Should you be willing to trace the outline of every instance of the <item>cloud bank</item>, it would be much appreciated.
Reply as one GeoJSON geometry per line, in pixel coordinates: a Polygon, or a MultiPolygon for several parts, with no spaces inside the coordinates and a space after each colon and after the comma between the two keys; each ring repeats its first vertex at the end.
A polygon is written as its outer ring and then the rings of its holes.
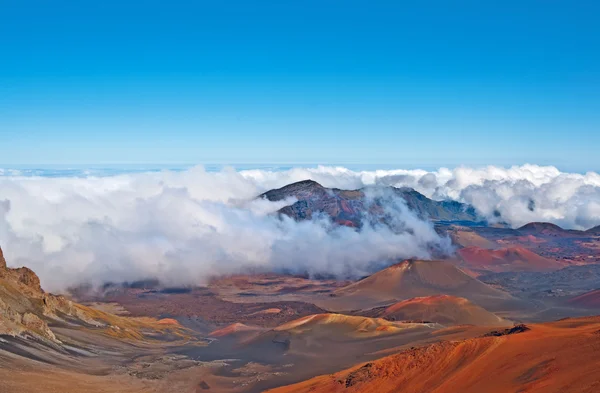
{"type": "Polygon", "coordinates": [[[46,290],[56,291],[83,283],[101,284],[107,281],[131,281],[156,277],[170,285],[199,285],[213,275],[255,271],[282,271],[344,277],[361,276],[395,259],[410,257],[429,258],[433,249],[450,251],[449,240],[438,236],[429,223],[421,221],[399,200],[390,200],[387,207],[400,231],[394,231],[382,226],[367,226],[360,232],[344,227],[333,227],[325,217],[308,222],[297,223],[289,219],[280,220],[271,214],[291,201],[275,202],[254,199],[262,192],[301,180],[312,179],[327,187],[354,189],[369,185],[387,185],[412,187],[433,199],[452,199],[473,204],[480,213],[493,221],[498,214],[511,225],[518,226],[533,221],[550,221],[569,228],[586,228],[600,224],[600,177],[597,173],[579,174],[562,173],[555,168],[527,165],[506,169],[497,167],[444,169],[432,172],[417,170],[353,171],[339,167],[295,168],[287,170],[258,170],[207,172],[201,166],[178,172],[133,173],[99,177],[51,177],[9,175],[0,178],[0,243],[11,266],[26,265],[38,273],[46,290]]]}
{"type": "Polygon", "coordinates": [[[367,226],[360,233],[350,228],[333,226],[326,217],[300,223],[287,218],[282,220],[271,214],[291,201],[269,202],[255,197],[273,186],[282,186],[293,180],[283,172],[270,180],[230,169],[215,173],[209,173],[198,167],[182,172],[166,172],[80,178],[8,177],[0,179],[0,240],[10,266],[26,265],[38,273],[45,288],[54,291],[82,283],[101,284],[107,281],[116,282],[156,278],[169,285],[187,285],[200,284],[213,275],[257,271],[282,271],[344,277],[354,277],[366,274],[379,264],[406,257],[429,258],[431,249],[449,249],[449,240],[440,238],[429,224],[420,220],[399,201],[389,204],[388,208],[401,231],[394,232],[386,227],[367,226]]]}
{"type": "Polygon", "coordinates": [[[480,214],[491,221],[503,221],[515,228],[534,221],[551,222],[568,229],[587,229],[600,224],[600,174],[593,172],[583,174],[562,172],[551,166],[524,165],[502,168],[493,166],[478,168],[459,167],[455,169],[442,168],[436,171],[414,170],[402,170],[353,171],[339,167],[298,168],[283,172],[269,171],[245,171],[243,175],[263,184],[277,185],[286,178],[292,181],[312,179],[327,187],[349,188],[353,189],[371,185],[410,187],[435,200],[455,200],[473,205],[480,214]]]}

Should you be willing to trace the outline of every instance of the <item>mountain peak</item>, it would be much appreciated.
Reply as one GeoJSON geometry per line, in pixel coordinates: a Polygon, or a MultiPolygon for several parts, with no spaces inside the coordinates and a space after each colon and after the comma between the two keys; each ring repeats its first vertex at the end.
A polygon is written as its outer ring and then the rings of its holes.
{"type": "Polygon", "coordinates": [[[546,222],[531,222],[517,229],[518,231],[529,232],[563,232],[564,229],[557,225],[552,223],[546,222]]]}
{"type": "Polygon", "coordinates": [[[599,225],[597,226],[596,226],[587,230],[586,233],[591,234],[600,234],[600,225],[599,225]]]}
{"type": "Polygon", "coordinates": [[[433,200],[413,189],[405,187],[397,188],[390,186],[371,186],[355,190],[345,190],[334,188],[327,188],[312,180],[303,180],[283,187],[265,192],[260,197],[273,201],[281,201],[287,198],[295,198],[296,202],[280,209],[279,213],[286,215],[298,221],[312,218],[313,214],[320,213],[326,214],[337,224],[359,228],[366,222],[390,223],[385,213],[385,207],[390,196],[398,197],[406,203],[407,207],[423,219],[429,219],[434,221],[449,222],[459,221],[474,222],[478,220],[477,214],[471,206],[457,202],[433,200]],[[383,195],[377,195],[373,198],[368,197],[369,191],[378,189],[392,191],[383,195]]]}
{"type": "Polygon", "coordinates": [[[324,187],[321,184],[311,179],[308,179],[300,181],[293,183],[292,183],[285,187],[287,187],[297,185],[311,185],[320,187],[324,187]]]}
{"type": "Polygon", "coordinates": [[[25,292],[32,295],[41,296],[44,292],[41,287],[39,278],[36,273],[27,267],[13,268],[8,268],[1,247],[0,249],[0,277],[17,285],[25,292]]]}
{"type": "Polygon", "coordinates": [[[313,193],[316,191],[326,190],[323,186],[317,182],[313,180],[308,179],[286,185],[286,186],[268,191],[260,195],[260,197],[268,199],[270,201],[277,201],[282,200],[286,198],[291,197],[301,198],[313,193]]]}

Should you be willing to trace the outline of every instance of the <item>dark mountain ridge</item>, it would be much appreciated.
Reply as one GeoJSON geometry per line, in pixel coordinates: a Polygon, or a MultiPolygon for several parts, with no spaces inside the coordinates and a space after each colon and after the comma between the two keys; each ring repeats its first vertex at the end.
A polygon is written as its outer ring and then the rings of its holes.
{"type": "Polygon", "coordinates": [[[272,201],[280,201],[289,198],[297,199],[294,203],[280,209],[279,213],[290,217],[298,221],[309,219],[318,214],[327,214],[335,223],[352,227],[360,227],[367,221],[386,221],[386,217],[389,213],[386,206],[394,203],[395,198],[402,200],[410,210],[416,213],[420,218],[443,223],[459,222],[473,225],[478,224],[485,224],[472,206],[454,201],[435,201],[418,192],[411,188],[397,188],[390,186],[380,187],[376,186],[363,188],[355,190],[343,190],[335,188],[327,188],[312,180],[305,180],[263,193],[260,197],[272,201]]]}

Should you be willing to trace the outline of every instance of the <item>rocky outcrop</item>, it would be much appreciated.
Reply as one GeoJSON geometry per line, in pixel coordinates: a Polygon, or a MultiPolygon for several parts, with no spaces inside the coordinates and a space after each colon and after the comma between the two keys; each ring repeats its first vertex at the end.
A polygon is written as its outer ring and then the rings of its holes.
{"type": "Polygon", "coordinates": [[[11,335],[11,336],[18,335],[22,331],[19,326],[21,324],[22,316],[21,314],[8,305],[5,301],[0,298],[0,334],[11,335]]]}
{"type": "Polygon", "coordinates": [[[90,325],[98,327],[101,326],[106,326],[106,324],[90,317],[75,303],[63,296],[48,294],[44,294],[43,299],[43,315],[52,319],[61,320],[67,317],[76,319],[90,325]]]}
{"type": "Polygon", "coordinates": [[[43,340],[48,340],[55,343],[59,342],[54,334],[50,329],[45,321],[31,311],[19,312],[15,307],[8,304],[0,298],[0,334],[15,336],[21,336],[28,335],[36,337],[43,340]]]}
{"type": "Polygon", "coordinates": [[[372,377],[371,372],[372,366],[373,368],[373,363],[368,363],[347,375],[343,385],[347,388],[355,385],[369,381],[372,377]]]}
{"type": "Polygon", "coordinates": [[[15,336],[32,336],[55,343],[59,342],[44,319],[44,307],[40,307],[43,299],[52,298],[53,295],[45,294],[41,287],[39,277],[30,269],[25,267],[17,268],[8,268],[0,248],[0,334],[15,336]]]}
{"type": "Polygon", "coordinates": [[[46,322],[68,320],[72,322],[99,327],[107,326],[105,322],[100,322],[89,315],[90,310],[73,302],[65,297],[44,292],[41,286],[39,277],[30,269],[26,267],[14,268],[8,268],[0,248],[0,335],[23,336],[31,336],[54,343],[60,343],[46,322]]]}
{"type": "Polygon", "coordinates": [[[12,269],[16,277],[17,281],[30,289],[36,293],[43,293],[40,282],[39,277],[30,269],[26,267],[19,267],[21,268],[12,269]]]}
{"type": "Polygon", "coordinates": [[[531,329],[527,326],[523,324],[517,324],[513,326],[513,327],[502,330],[498,330],[490,332],[484,335],[483,337],[497,337],[514,334],[523,333],[530,330],[531,329]]]}
{"type": "Polygon", "coordinates": [[[37,333],[46,338],[56,342],[58,341],[53,332],[49,328],[46,322],[44,321],[36,315],[30,312],[27,312],[23,315],[21,323],[29,330],[37,333]]]}
{"type": "Polygon", "coordinates": [[[30,269],[26,267],[12,268],[8,268],[1,249],[0,247],[0,278],[5,280],[18,288],[20,292],[29,297],[40,298],[43,296],[44,292],[41,287],[39,277],[30,269]]]}
{"type": "Polygon", "coordinates": [[[6,261],[4,257],[2,249],[0,247],[0,269],[6,269],[7,267],[6,261]]]}

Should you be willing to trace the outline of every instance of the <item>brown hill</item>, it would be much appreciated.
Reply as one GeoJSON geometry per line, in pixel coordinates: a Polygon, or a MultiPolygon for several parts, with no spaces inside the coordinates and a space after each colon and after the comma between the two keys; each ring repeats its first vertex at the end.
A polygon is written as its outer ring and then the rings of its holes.
{"type": "Polygon", "coordinates": [[[308,316],[289,322],[278,327],[272,330],[279,332],[286,332],[296,336],[310,335],[314,339],[321,337],[322,338],[338,339],[343,337],[364,338],[403,332],[407,329],[413,328],[421,324],[401,323],[395,322],[380,318],[372,318],[361,316],[352,316],[332,313],[330,314],[317,314],[308,316]]]}
{"type": "Polygon", "coordinates": [[[559,236],[568,235],[569,231],[564,229],[557,225],[547,222],[533,222],[525,225],[517,229],[517,231],[523,234],[533,234],[549,236],[559,236]]]}
{"type": "Polygon", "coordinates": [[[489,312],[464,298],[446,295],[436,295],[438,296],[419,297],[399,302],[388,307],[371,310],[365,315],[372,316],[398,321],[429,321],[445,325],[461,325],[466,324],[479,325],[498,326],[508,323],[501,318],[489,312]]]}
{"type": "Polygon", "coordinates": [[[600,225],[589,229],[586,231],[584,232],[588,235],[596,236],[600,235],[600,225]]]}
{"type": "Polygon", "coordinates": [[[568,304],[572,306],[584,308],[600,308],[600,288],[583,294],[575,297],[569,300],[568,304]]]}
{"type": "Polygon", "coordinates": [[[498,244],[482,236],[470,228],[459,226],[451,226],[447,232],[454,244],[455,244],[461,247],[472,247],[472,246],[492,249],[498,247],[498,244]]]}
{"type": "Polygon", "coordinates": [[[240,340],[249,338],[255,336],[266,329],[254,326],[250,326],[242,323],[234,323],[222,328],[218,329],[210,333],[208,337],[219,338],[234,338],[240,340]]]}
{"type": "Polygon", "coordinates": [[[452,342],[448,341],[409,350],[333,374],[325,375],[300,383],[271,390],[270,393],[333,393],[337,392],[386,393],[398,392],[409,393],[481,393],[529,392],[534,393],[592,393],[598,391],[599,382],[597,370],[600,365],[600,353],[596,350],[600,343],[600,317],[588,317],[530,326],[528,331],[516,329],[497,334],[501,336],[484,337],[452,342]]]}
{"type": "Polygon", "coordinates": [[[462,261],[469,269],[496,272],[519,271],[544,271],[557,270],[566,266],[558,261],[543,257],[523,247],[510,247],[493,250],[476,247],[467,247],[456,251],[462,261]]]}
{"type": "Polygon", "coordinates": [[[444,294],[466,298],[490,310],[498,310],[505,306],[504,302],[514,300],[509,294],[493,288],[470,276],[449,262],[440,261],[406,260],[378,272],[368,277],[335,291],[333,295],[328,301],[324,302],[322,306],[331,310],[353,310],[377,307],[416,297],[423,297],[444,294]]]}

